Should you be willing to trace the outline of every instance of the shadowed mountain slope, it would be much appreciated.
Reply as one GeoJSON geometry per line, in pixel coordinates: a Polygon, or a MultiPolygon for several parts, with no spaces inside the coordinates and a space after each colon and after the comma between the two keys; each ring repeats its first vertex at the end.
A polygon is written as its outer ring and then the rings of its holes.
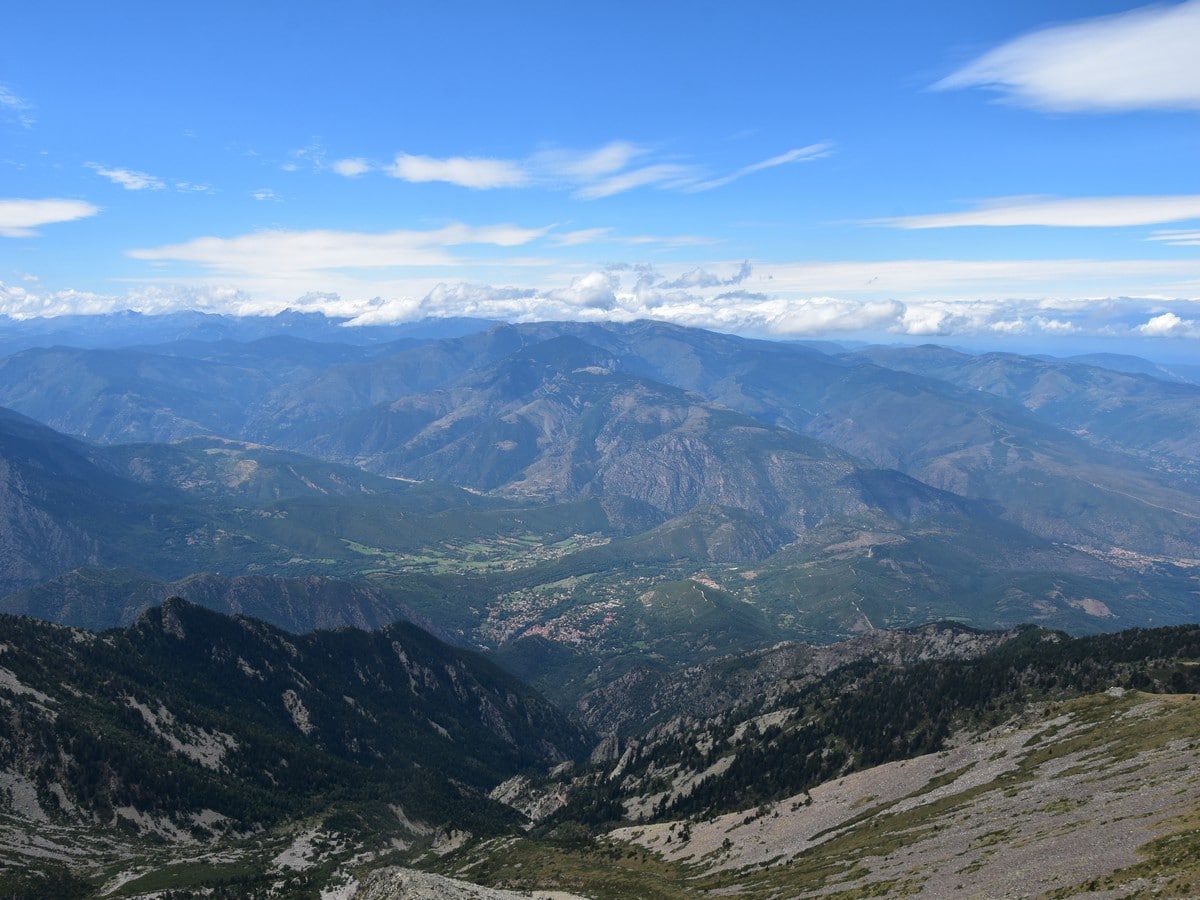
{"type": "Polygon", "coordinates": [[[450,648],[410,624],[397,624],[372,633],[350,630],[291,635],[253,619],[225,617],[175,598],[149,611],[127,629],[94,634],[13,617],[0,617],[3,677],[0,694],[8,713],[0,719],[0,767],[6,780],[29,790],[42,818],[86,830],[101,825],[183,842],[214,834],[244,834],[285,819],[326,813],[340,803],[368,804],[391,816],[393,833],[413,835],[411,822],[496,827],[516,819],[487,800],[486,791],[522,769],[579,757],[587,748],[586,736],[543,699],[478,655],[450,648]]]}

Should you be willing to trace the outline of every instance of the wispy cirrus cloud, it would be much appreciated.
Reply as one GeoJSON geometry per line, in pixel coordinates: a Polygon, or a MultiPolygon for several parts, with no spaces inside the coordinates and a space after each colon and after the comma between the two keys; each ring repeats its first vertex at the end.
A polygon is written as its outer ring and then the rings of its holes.
{"type": "MultiPolygon", "coordinates": [[[[800,147],[716,177],[704,167],[686,160],[661,155],[651,148],[618,139],[593,150],[545,149],[521,159],[457,156],[441,158],[400,153],[391,164],[379,167],[392,177],[415,183],[441,182],[477,190],[508,188],[535,188],[570,191],[577,199],[598,200],[641,188],[695,192],[718,188],[744,177],[778,166],[822,158],[832,152],[832,143],[826,142],[800,147]]],[[[342,160],[331,167],[338,173],[352,178],[377,167],[363,158],[342,160]]]]}
{"type": "Polygon", "coordinates": [[[609,227],[598,227],[557,233],[551,237],[551,241],[558,247],[571,247],[591,244],[611,239],[613,229],[609,227]]]}
{"type": "Polygon", "coordinates": [[[36,236],[38,228],[45,225],[72,221],[97,215],[101,208],[85,201],[66,199],[51,198],[47,199],[0,199],[0,236],[15,238],[36,236]]]}
{"type": "Polygon", "coordinates": [[[1051,259],[903,259],[858,261],[795,262],[756,266],[756,273],[769,275],[768,288],[777,295],[790,297],[820,294],[868,299],[892,297],[915,302],[925,299],[953,303],[969,299],[1000,302],[1015,297],[1069,300],[1085,304],[1092,298],[1118,296],[1165,297],[1200,296],[1200,261],[1193,259],[1112,259],[1083,257],[1051,259]]]}
{"type": "MultiPolygon", "coordinates": [[[[124,168],[110,168],[94,162],[86,163],[86,167],[109,181],[129,191],[157,191],[166,189],[169,185],[163,179],[145,172],[124,168]]],[[[215,192],[211,186],[187,181],[175,181],[170,186],[180,193],[194,193],[211,194],[215,192]]]]}
{"type": "Polygon", "coordinates": [[[1026,226],[1071,227],[1120,227],[1159,224],[1200,218],[1200,194],[1187,195],[1090,197],[1074,198],[1019,197],[995,198],[966,211],[917,215],[871,220],[867,223],[906,229],[924,229],[978,226],[1001,227],[1026,226]]]}
{"type": "Polygon", "coordinates": [[[1173,246],[1200,246],[1200,229],[1160,229],[1155,231],[1149,236],[1148,240],[1161,242],[1173,246]]]}
{"type": "Polygon", "coordinates": [[[415,183],[444,182],[478,190],[524,186],[529,180],[529,176],[522,166],[514,161],[479,157],[453,157],[440,159],[431,157],[401,153],[396,156],[392,164],[385,169],[392,177],[415,183]]]}
{"type": "Polygon", "coordinates": [[[27,129],[32,128],[34,121],[32,104],[4,85],[0,83],[0,113],[3,117],[15,122],[20,126],[27,129]]]}
{"type": "Polygon", "coordinates": [[[693,167],[672,163],[660,163],[620,172],[581,186],[574,194],[581,199],[598,199],[613,196],[636,188],[650,186],[661,188],[685,188],[694,183],[696,175],[693,167]]]}
{"type": "Polygon", "coordinates": [[[1150,6],[1117,14],[1041,29],[1001,45],[936,83],[936,91],[978,87],[997,91],[1013,103],[1051,112],[1113,112],[1143,109],[1176,110],[1200,109],[1200,0],[1189,0],[1180,4],[1150,6]]]}
{"type": "Polygon", "coordinates": [[[319,140],[313,140],[306,146],[288,151],[286,158],[280,165],[281,170],[288,172],[296,172],[308,167],[315,171],[322,171],[326,166],[326,150],[319,140]]]}
{"type": "Polygon", "coordinates": [[[92,170],[105,179],[130,191],[153,190],[163,190],[166,186],[164,181],[150,174],[130,169],[116,168],[109,168],[97,163],[86,163],[86,167],[92,170]]]}
{"type": "Polygon", "coordinates": [[[829,142],[820,142],[786,152],[762,161],[745,166],[728,175],[689,186],[688,191],[704,191],[724,186],[748,175],[778,166],[802,162],[809,162],[829,156],[833,151],[833,144],[829,142]]]}
{"type": "Polygon", "coordinates": [[[431,231],[400,230],[378,233],[319,230],[267,230],[229,238],[203,237],[176,244],[129,250],[127,256],[144,261],[187,263],[224,274],[271,275],[281,272],[297,272],[342,269],[363,269],[455,264],[447,248],[464,245],[478,244],[509,248],[525,244],[546,234],[550,228],[523,228],[512,225],[471,226],[456,223],[431,231]]]}
{"type": "Polygon", "coordinates": [[[649,149],[627,141],[615,140],[593,151],[578,151],[559,149],[544,150],[531,157],[531,168],[540,171],[554,173],[573,183],[588,183],[604,178],[629,167],[634,160],[647,154],[649,149]]]}
{"type": "Polygon", "coordinates": [[[574,247],[595,244],[617,244],[633,246],[656,245],[662,247],[693,247],[720,244],[720,239],[706,236],[682,234],[674,235],[659,235],[647,234],[625,235],[619,234],[610,226],[551,233],[548,237],[551,243],[559,247],[574,247]]]}

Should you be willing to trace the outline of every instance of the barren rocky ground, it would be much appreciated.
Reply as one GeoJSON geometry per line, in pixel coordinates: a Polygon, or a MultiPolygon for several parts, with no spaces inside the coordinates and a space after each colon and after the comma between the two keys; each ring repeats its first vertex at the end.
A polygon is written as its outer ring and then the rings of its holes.
{"type": "Polygon", "coordinates": [[[707,873],[737,875],[745,884],[729,884],[722,893],[758,892],[767,883],[787,883],[797,891],[786,896],[849,896],[902,894],[927,897],[1130,896],[1142,891],[1185,897],[1195,887],[1197,859],[1139,872],[1138,863],[1163,849],[1150,842],[1195,831],[1200,799],[1200,700],[1195,695],[1151,696],[1114,690],[1105,695],[1031,711],[1027,723],[1008,725],[945,751],[856,773],[776,804],[703,821],[624,828],[611,835],[707,873]]]}

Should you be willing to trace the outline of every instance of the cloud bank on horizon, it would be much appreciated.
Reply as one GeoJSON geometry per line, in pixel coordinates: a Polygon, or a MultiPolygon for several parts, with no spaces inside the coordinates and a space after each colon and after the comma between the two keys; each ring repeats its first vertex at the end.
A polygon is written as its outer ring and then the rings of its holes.
{"type": "Polygon", "coordinates": [[[924,5],[881,5],[868,29],[854,12],[767,1],[699,18],[675,3],[519,17],[469,2],[422,14],[375,8],[371,23],[312,9],[303,17],[221,3],[190,29],[82,9],[66,21],[34,6],[12,13],[13,52],[0,65],[0,314],[21,318],[119,310],[271,313],[287,308],[321,311],[363,324],[457,314],[514,320],[655,318],[730,331],[777,336],[1111,337],[1132,340],[1200,338],[1200,202],[1194,170],[1200,147],[1200,0],[1145,6],[1103,0],[1083,19],[1068,1],[1014,3],[988,16],[924,5]],[[200,72],[180,61],[212,45],[235,63],[200,72]],[[288,33],[294,56],[273,55],[253,37],[267,28],[288,33]],[[354,49],[334,66],[316,63],[331,46],[354,49]],[[581,54],[580,34],[595,48],[622,51],[611,58],[581,54]],[[276,77],[295,58],[315,61],[276,77]],[[64,78],[62,57],[79,71],[64,78]]]}

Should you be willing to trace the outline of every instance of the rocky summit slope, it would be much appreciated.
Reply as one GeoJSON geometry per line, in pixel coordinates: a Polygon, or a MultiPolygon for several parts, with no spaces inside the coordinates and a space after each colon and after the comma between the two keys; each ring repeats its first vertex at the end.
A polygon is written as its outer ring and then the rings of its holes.
{"type": "Polygon", "coordinates": [[[717,661],[682,678],[652,717],[625,722],[635,732],[606,739],[586,762],[584,736],[516,682],[469,654],[447,648],[409,628],[288,635],[252,620],[229,619],[173,599],[128,629],[99,634],[0,617],[0,799],[0,894],[106,898],[222,896],[340,900],[400,897],[499,900],[520,896],[608,898],[942,896],[1194,895],[1200,884],[1200,627],[1183,627],[1078,638],[1033,627],[991,635],[950,626],[868,637],[833,648],[783,647],[717,661]],[[690,682],[698,693],[691,717],[684,695],[690,682]],[[727,693],[711,690],[730,675],[727,693]]]}
{"type": "Polygon", "coordinates": [[[697,822],[666,822],[620,829],[608,837],[632,842],[686,867],[700,883],[731,882],[729,892],[761,897],[771,890],[797,890],[796,896],[953,896],[1020,897],[1046,895],[1128,896],[1139,893],[1185,897],[1200,888],[1200,860],[1195,856],[1200,789],[1200,702],[1196,695],[1159,697],[1114,690],[1068,703],[1033,707],[1021,718],[983,734],[962,738],[949,750],[871,768],[774,803],[697,822]]]}

